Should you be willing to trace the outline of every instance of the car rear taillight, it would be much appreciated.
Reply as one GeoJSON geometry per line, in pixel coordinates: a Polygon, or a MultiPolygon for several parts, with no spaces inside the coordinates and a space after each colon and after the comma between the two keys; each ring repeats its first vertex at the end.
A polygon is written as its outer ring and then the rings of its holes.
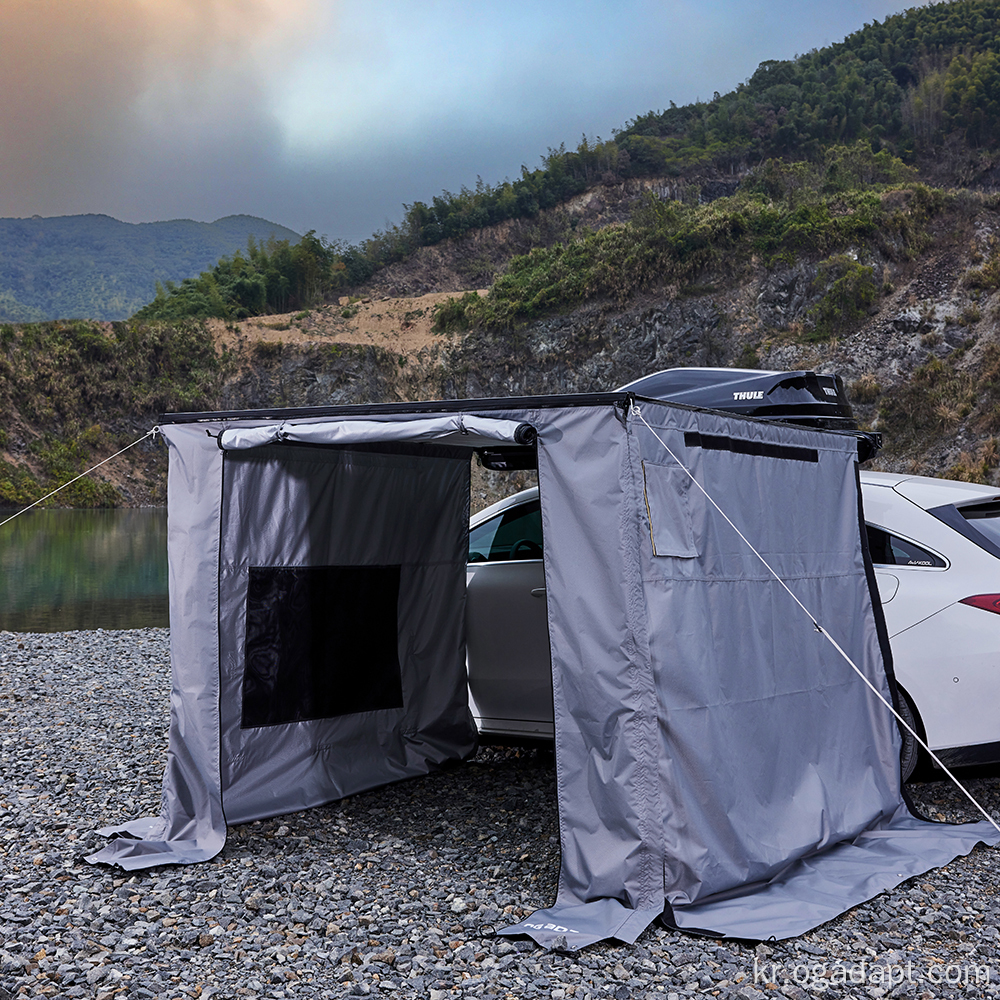
{"type": "Polygon", "coordinates": [[[961,600],[960,603],[992,612],[1000,615],[1000,594],[982,594],[967,597],[961,600]]]}

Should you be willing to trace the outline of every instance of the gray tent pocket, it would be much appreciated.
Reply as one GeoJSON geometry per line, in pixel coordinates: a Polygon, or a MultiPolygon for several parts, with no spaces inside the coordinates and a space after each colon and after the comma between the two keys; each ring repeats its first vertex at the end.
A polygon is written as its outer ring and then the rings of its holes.
{"type": "Polygon", "coordinates": [[[660,557],[694,558],[698,556],[692,521],[690,492],[691,486],[691,477],[677,466],[667,466],[654,464],[643,461],[644,493],[653,554],[660,557]]]}

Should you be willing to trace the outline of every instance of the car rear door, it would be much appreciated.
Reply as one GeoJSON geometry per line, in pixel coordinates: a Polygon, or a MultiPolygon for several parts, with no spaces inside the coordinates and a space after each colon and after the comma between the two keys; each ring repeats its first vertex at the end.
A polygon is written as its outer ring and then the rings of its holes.
{"type": "Polygon", "coordinates": [[[466,627],[469,682],[474,714],[483,735],[550,739],[553,733],[552,690],[542,552],[542,530],[538,498],[534,497],[501,512],[471,530],[467,585],[466,627]]]}

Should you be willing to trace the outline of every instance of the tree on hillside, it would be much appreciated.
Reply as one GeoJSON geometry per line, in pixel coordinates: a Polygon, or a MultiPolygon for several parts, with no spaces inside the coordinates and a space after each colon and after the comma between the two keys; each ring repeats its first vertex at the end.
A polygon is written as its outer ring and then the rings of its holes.
{"type": "Polygon", "coordinates": [[[335,245],[310,230],[296,245],[287,240],[256,241],[250,236],[245,254],[239,250],[230,257],[224,257],[210,270],[179,284],[157,285],[156,298],[136,314],[138,319],[175,321],[186,317],[236,319],[308,308],[321,302],[349,279],[347,267],[335,245]]]}

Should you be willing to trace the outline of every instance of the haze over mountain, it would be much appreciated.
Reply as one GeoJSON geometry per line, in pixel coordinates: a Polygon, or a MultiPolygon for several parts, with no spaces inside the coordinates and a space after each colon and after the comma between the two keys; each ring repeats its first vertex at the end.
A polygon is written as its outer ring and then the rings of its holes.
{"type": "Polygon", "coordinates": [[[907,6],[902,0],[674,0],[485,0],[472,4],[464,0],[155,0],[3,0],[0,44],[0,213],[2,217],[102,213],[131,222],[178,218],[211,219],[247,211],[295,229],[355,241],[400,218],[400,206],[483,178],[492,185],[535,166],[549,145],[575,144],[583,132],[605,136],[631,116],[731,90],[765,59],[786,59],[837,40],[864,23],[907,6]]]}
{"type": "Polygon", "coordinates": [[[154,297],[157,282],[179,282],[213,266],[220,257],[245,249],[250,235],[262,242],[272,236],[279,240],[299,240],[299,235],[284,227],[247,215],[229,216],[210,223],[181,220],[136,224],[125,223],[101,214],[47,218],[0,219],[0,321],[23,322],[73,317],[106,320],[125,319],[154,297]]]}

